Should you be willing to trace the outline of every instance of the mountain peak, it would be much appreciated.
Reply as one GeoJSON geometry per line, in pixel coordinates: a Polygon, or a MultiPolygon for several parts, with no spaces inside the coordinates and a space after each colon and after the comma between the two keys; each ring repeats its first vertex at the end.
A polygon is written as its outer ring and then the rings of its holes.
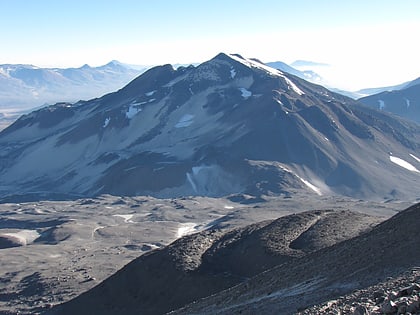
{"type": "Polygon", "coordinates": [[[263,71],[271,76],[285,77],[283,72],[277,69],[272,68],[268,66],[256,58],[246,58],[239,54],[230,54],[220,53],[211,60],[220,60],[227,61],[231,63],[239,63],[243,65],[252,70],[263,71]]]}
{"type": "Polygon", "coordinates": [[[117,60],[111,60],[111,61],[104,65],[104,67],[117,68],[123,67],[126,68],[126,66],[122,63],[117,60]]]}

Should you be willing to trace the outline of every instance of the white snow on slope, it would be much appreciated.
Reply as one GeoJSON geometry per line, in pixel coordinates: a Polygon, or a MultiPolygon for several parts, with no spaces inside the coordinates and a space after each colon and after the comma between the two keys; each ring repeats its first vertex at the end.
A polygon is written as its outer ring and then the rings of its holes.
{"type": "Polygon", "coordinates": [[[103,128],[106,128],[108,125],[111,119],[109,117],[105,119],[103,126],[103,128]]]}
{"type": "Polygon", "coordinates": [[[191,173],[187,173],[186,175],[187,179],[194,191],[195,192],[197,193],[197,187],[193,180],[192,175],[191,173]]]}
{"type": "Polygon", "coordinates": [[[379,109],[382,110],[385,108],[385,102],[382,100],[378,100],[379,104],[379,109]]]}
{"type": "Polygon", "coordinates": [[[279,76],[284,77],[284,74],[280,71],[276,69],[267,66],[254,60],[249,59],[245,58],[242,58],[236,55],[231,54],[228,56],[236,61],[241,63],[250,68],[256,68],[264,70],[269,73],[275,76],[279,76]]]}
{"type": "Polygon", "coordinates": [[[134,223],[131,219],[133,218],[133,214],[125,214],[127,215],[121,214],[116,214],[112,216],[117,217],[123,218],[125,223],[134,223]]]}
{"type": "Polygon", "coordinates": [[[314,185],[308,181],[304,179],[287,168],[281,165],[279,165],[281,169],[292,174],[298,178],[300,180],[309,188],[319,195],[320,196],[322,196],[323,195],[321,189],[318,187],[314,185]]]}
{"type": "Polygon", "coordinates": [[[410,106],[410,100],[409,99],[405,99],[407,107],[408,109],[410,106]]]}
{"type": "Polygon", "coordinates": [[[157,92],[157,90],[153,90],[155,91],[151,91],[144,94],[147,96],[151,96],[157,92]]]}
{"type": "Polygon", "coordinates": [[[390,160],[394,163],[408,170],[413,172],[417,172],[420,173],[420,171],[410,163],[400,158],[390,155],[390,160]]]}
{"type": "Polygon", "coordinates": [[[177,128],[182,128],[190,126],[193,122],[194,115],[189,114],[185,114],[185,115],[181,117],[181,118],[175,126],[177,128]]]}
{"type": "Polygon", "coordinates": [[[22,244],[29,244],[31,243],[41,235],[35,230],[21,230],[18,232],[10,233],[6,233],[2,234],[2,235],[14,237],[20,240],[22,244]]]}
{"type": "Polygon", "coordinates": [[[272,75],[279,77],[281,77],[285,80],[289,87],[291,89],[297,93],[297,94],[302,95],[305,93],[300,89],[288,78],[284,75],[284,73],[279,70],[270,67],[257,61],[245,58],[242,58],[238,56],[231,54],[229,56],[236,61],[237,61],[251,68],[256,68],[261,69],[267,72],[272,75]]]}
{"type": "Polygon", "coordinates": [[[132,119],[137,113],[141,111],[141,109],[137,108],[132,105],[132,107],[131,105],[126,113],[127,120],[128,119],[132,119]]]}
{"type": "Polygon", "coordinates": [[[412,154],[409,155],[418,162],[420,163],[420,158],[419,158],[412,154]]]}
{"type": "Polygon", "coordinates": [[[320,189],[308,181],[295,174],[303,183],[317,194],[320,196],[322,196],[322,193],[320,189]]]}
{"type": "Polygon", "coordinates": [[[197,231],[197,225],[194,223],[180,223],[179,227],[177,231],[176,237],[179,238],[183,237],[183,236],[191,234],[197,231]]]}
{"type": "Polygon", "coordinates": [[[199,172],[203,169],[210,168],[207,166],[194,166],[196,167],[192,167],[192,173],[187,173],[186,176],[188,181],[192,187],[195,193],[196,192],[197,194],[198,190],[198,189],[193,177],[198,175],[199,172]]]}
{"type": "Polygon", "coordinates": [[[232,79],[235,78],[236,74],[236,72],[234,68],[232,67],[230,71],[231,77],[232,79]]]}
{"type": "Polygon", "coordinates": [[[243,98],[247,99],[252,96],[252,92],[250,91],[245,88],[239,88],[239,89],[241,92],[243,98]]]}
{"type": "Polygon", "coordinates": [[[284,76],[284,78],[291,89],[295,92],[300,95],[302,95],[305,93],[297,87],[290,79],[284,76]]]}

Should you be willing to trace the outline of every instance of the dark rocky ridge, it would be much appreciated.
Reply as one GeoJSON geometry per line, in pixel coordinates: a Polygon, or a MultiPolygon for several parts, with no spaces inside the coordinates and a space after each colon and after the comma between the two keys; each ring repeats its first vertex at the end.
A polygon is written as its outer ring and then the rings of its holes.
{"type": "Polygon", "coordinates": [[[255,277],[249,281],[193,304],[175,313],[182,314],[251,314],[257,309],[260,314],[271,314],[275,313],[292,314],[309,306],[333,299],[357,289],[367,288],[390,278],[398,278],[402,272],[409,272],[420,265],[420,236],[418,232],[418,223],[420,219],[420,203],[399,213],[390,219],[376,226],[370,232],[312,253],[303,258],[287,262],[255,277]]]}
{"type": "Polygon", "coordinates": [[[88,314],[92,313],[111,314],[137,314],[140,309],[142,314],[162,314],[175,309],[202,297],[207,296],[247,280],[251,277],[272,267],[306,255],[320,249],[360,234],[379,222],[378,218],[354,212],[323,210],[295,214],[275,220],[255,224],[226,233],[216,230],[210,230],[181,238],[162,250],[153,251],[138,258],[98,286],[75,299],[54,309],[50,314],[88,314]]]}

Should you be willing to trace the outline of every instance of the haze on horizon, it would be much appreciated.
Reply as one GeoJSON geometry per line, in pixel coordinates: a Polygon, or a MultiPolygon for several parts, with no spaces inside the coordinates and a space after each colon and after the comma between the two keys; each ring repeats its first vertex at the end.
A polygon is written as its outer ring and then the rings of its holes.
{"type": "Polygon", "coordinates": [[[97,66],[115,59],[128,64],[149,65],[203,62],[211,58],[220,52],[239,53],[247,57],[255,57],[265,62],[280,61],[290,63],[298,59],[326,63],[330,67],[320,67],[317,71],[336,87],[352,90],[361,88],[394,85],[420,77],[420,44],[414,36],[420,33],[420,2],[415,0],[389,1],[364,1],[360,0],[333,2],[327,0],[313,1],[308,0],[288,1],[262,0],[257,4],[252,1],[208,1],[204,2],[176,1],[158,1],[152,2],[127,0],[121,1],[40,0],[36,1],[14,0],[1,0],[0,5],[2,16],[0,23],[2,45],[0,64],[12,63],[29,64],[45,67],[79,67],[85,64],[97,66]]]}

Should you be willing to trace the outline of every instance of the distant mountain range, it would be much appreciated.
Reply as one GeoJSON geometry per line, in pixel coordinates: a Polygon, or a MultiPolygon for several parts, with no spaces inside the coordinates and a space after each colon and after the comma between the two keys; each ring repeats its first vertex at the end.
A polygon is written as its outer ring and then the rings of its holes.
{"type": "Polygon", "coordinates": [[[0,104],[2,108],[16,107],[20,108],[41,106],[47,103],[62,101],[73,102],[83,99],[90,99],[121,88],[145,70],[146,69],[134,69],[124,65],[116,61],[113,61],[103,66],[97,67],[92,67],[85,65],[79,68],[69,68],[65,69],[55,68],[41,68],[30,65],[0,65],[0,104]]]}
{"type": "Polygon", "coordinates": [[[315,72],[311,70],[304,70],[302,71],[295,68],[285,63],[280,61],[275,61],[277,62],[270,62],[266,63],[266,65],[275,69],[292,74],[301,78],[309,81],[313,83],[322,84],[323,80],[322,77],[315,72]]]}
{"type": "Polygon", "coordinates": [[[169,65],[152,68],[118,91],[93,100],[74,103],[61,103],[40,109],[24,116],[0,133],[0,195],[35,192],[93,196],[106,193],[120,195],[150,195],[160,197],[170,197],[190,195],[223,196],[240,192],[256,196],[290,194],[296,189],[318,194],[336,194],[362,198],[418,198],[418,182],[420,174],[420,126],[366,107],[355,101],[297,77],[267,66],[259,61],[235,55],[220,54],[214,58],[197,66],[180,67],[176,69],[169,65]]]}
{"type": "Polygon", "coordinates": [[[115,61],[112,61],[104,66],[96,67],[92,67],[85,65],[79,68],[69,68],[65,69],[55,68],[41,68],[30,65],[0,65],[0,130],[13,121],[21,114],[31,109],[58,102],[75,102],[79,100],[94,98],[121,88],[141,73],[145,71],[145,67],[140,67],[134,68],[115,61]]]}
{"type": "Polygon", "coordinates": [[[420,85],[420,77],[417,79],[393,86],[370,88],[363,89],[355,92],[356,93],[360,95],[360,97],[364,97],[369,96],[374,94],[378,94],[384,92],[388,92],[392,91],[401,90],[411,87],[411,86],[420,85]]]}
{"type": "Polygon", "coordinates": [[[394,87],[390,87],[391,90],[384,91],[368,96],[360,98],[359,101],[364,104],[370,107],[395,114],[405,118],[416,122],[420,124],[420,78],[394,87]]]}

